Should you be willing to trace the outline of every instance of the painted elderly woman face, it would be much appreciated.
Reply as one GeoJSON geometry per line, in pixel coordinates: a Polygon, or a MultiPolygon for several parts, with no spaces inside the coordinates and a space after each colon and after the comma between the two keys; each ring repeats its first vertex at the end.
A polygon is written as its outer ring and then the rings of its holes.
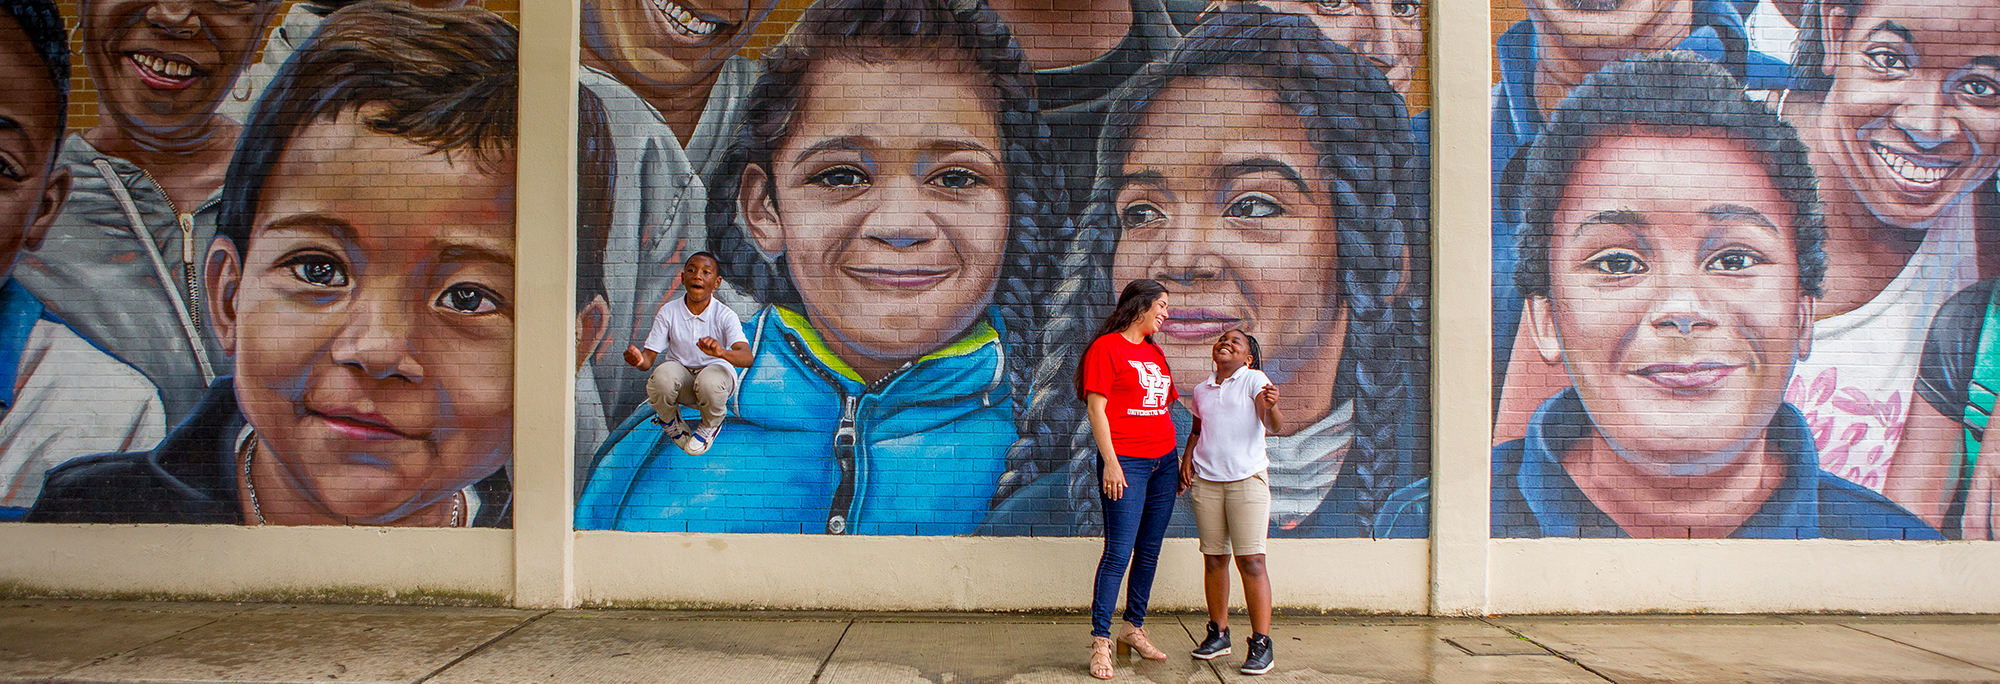
{"type": "Polygon", "coordinates": [[[85,0],[78,32],[83,41],[83,54],[105,107],[122,125],[136,126],[158,135],[172,135],[187,127],[204,125],[254,53],[272,14],[284,4],[274,0],[85,0]]]}
{"type": "Polygon", "coordinates": [[[792,284],[801,295],[808,318],[841,356],[857,354],[876,360],[908,360],[936,350],[962,335],[983,313],[991,301],[1005,251],[1009,227],[1008,183],[992,87],[959,60],[931,59],[888,59],[871,64],[836,58],[814,66],[807,77],[791,134],[774,154],[769,170],[753,165],[745,169],[739,211],[761,251],[786,255],[792,284]]]}
{"type": "MultiPolygon", "coordinates": [[[[1335,217],[1304,121],[1281,104],[1267,84],[1235,78],[1182,79],[1161,92],[1136,130],[1130,153],[1116,175],[1115,211],[1122,228],[1114,262],[1113,282],[1157,278],[1177,294],[1171,316],[1157,338],[1174,368],[1186,371],[1209,366],[1212,345],[1226,332],[1237,328],[1260,337],[1268,356],[1266,368],[1281,383],[1300,357],[1318,356],[1330,348],[1335,359],[1344,340],[1345,316],[1335,297],[1338,251],[1335,217]]],[[[1183,372],[1181,378],[1201,378],[1197,373],[1183,372]]]]}
{"type": "Polygon", "coordinates": [[[775,0],[585,0],[582,4],[582,47],[599,58],[597,63],[613,69],[615,78],[634,87],[646,96],[669,95],[703,82],[718,71],[726,60],[746,44],[766,15],[778,4],[775,0]]]}
{"type": "Polygon", "coordinates": [[[1852,18],[1837,10],[1827,13],[1827,62],[1834,79],[1821,110],[1830,119],[1833,137],[1820,152],[1831,158],[1838,171],[1828,174],[1846,182],[1880,221],[1920,230],[1981,182],[1991,182],[2000,164],[2000,2],[1989,0],[1912,0],[1866,3],[1852,18]]]}

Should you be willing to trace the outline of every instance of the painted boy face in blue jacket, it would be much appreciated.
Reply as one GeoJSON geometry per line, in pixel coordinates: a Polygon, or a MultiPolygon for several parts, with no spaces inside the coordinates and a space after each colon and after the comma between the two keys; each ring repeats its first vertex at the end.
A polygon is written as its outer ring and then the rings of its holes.
{"type": "Polygon", "coordinates": [[[957,341],[869,384],[830,351],[821,336],[797,311],[767,305],[747,326],[755,360],[742,373],[728,423],[716,445],[701,457],[686,456],[650,422],[635,426],[609,446],[577,506],[577,528],[635,531],[806,533],[924,535],[969,533],[984,517],[1015,433],[1004,352],[995,328],[983,322],[957,341]]]}

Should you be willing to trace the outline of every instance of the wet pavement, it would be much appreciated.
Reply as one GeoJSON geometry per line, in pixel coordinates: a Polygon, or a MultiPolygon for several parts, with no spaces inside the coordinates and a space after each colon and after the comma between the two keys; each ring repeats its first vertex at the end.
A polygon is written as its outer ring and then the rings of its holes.
{"type": "MultiPolygon", "coordinates": [[[[481,608],[32,600],[0,601],[0,682],[340,682],[451,683],[637,682],[851,684],[1030,684],[1095,681],[1086,674],[1088,619],[1079,615],[819,612],[543,611],[481,608]]],[[[1237,653],[1206,664],[1187,657],[1206,620],[1199,615],[1157,615],[1148,630],[1170,656],[1166,661],[1121,660],[1115,681],[1169,683],[1346,684],[1458,682],[2000,682],[2000,616],[1749,615],[1745,616],[1519,616],[1467,619],[1373,616],[1280,616],[1273,628],[1278,668],[1261,678],[1238,674],[1247,622],[1239,624],[1237,653]]]]}

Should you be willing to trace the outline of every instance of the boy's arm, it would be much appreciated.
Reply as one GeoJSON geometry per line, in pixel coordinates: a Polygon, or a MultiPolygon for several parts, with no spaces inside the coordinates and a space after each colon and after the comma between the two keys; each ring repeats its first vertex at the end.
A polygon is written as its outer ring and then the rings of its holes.
{"type": "Polygon", "coordinates": [[[630,365],[642,371],[650,371],[655,363],[658,353],[649,349],[645,349],[629,344],[624,354],[625,361],[630,365]]]}

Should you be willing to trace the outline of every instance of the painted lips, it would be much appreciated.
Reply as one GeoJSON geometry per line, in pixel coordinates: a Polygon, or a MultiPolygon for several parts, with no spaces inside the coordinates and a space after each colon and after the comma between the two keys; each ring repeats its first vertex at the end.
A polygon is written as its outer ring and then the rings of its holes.
{"type": "Polygon", "coordinates": [[[1174,338],[1186,340],[1202,340],[1214,337],[1238,326],[1242,319],[1203,309],[1182,309],[1173,311],[1160,330],[1174,338]]]}
{"type": "Polygon", "coordinates": [[[342,437],[359,440],[382,441],[412,438],[391,426],[385,418],[375,414],[355,415],[338,415],[314,414],[325,422],[331,430],[342,437]]]}
{"type": "Polygon", "coordinates": [[[1905,154],[1878,143],[1871,143],[1871,151],[1895,176],[1918,190],[1933,190],[1960,165],[1956,162],[1926,155],[1905,154]]]}
{"type": "Polygon", "coordinates": [[[856,268],[848,267],[841,269],[851,276],[880,286],[907,289],[918,289],[931,287],[943,281],[952,275],[952,270],[921,269],[856,268]]]}
{"type": "Polygon", "coordinates": [[[724,22],[703,17],[692,10],[672,0],[652,0],[652,4],[660,14],[664,16],[668,23],[681,37],[700,40],[716,35],[730,25],[724,22]]]}
{"type": "Polygon", "coordinates": [[[1742,366],[1715,362],[1702,362],[1690,364],[1665,363],[1648,365],[1632,373],[1670,390],[1682,391],[1706,389],[1724,380],[1742,366]]]}
{"type": "Polygon", "coordinates": [[[199,72],[195,65],[174,57],[145,52],[128,53],[128,62],[133,70],[148,87],[161,90],[180,90],[190,86],[199,72]]]}

